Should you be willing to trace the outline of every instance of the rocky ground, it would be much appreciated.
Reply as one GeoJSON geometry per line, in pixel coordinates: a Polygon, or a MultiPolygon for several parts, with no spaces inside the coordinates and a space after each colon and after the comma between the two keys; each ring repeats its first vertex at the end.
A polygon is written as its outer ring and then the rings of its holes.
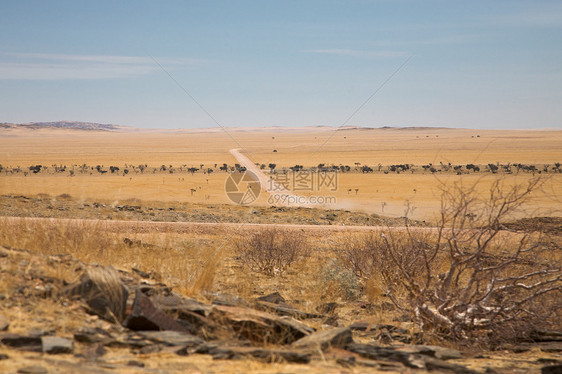
{"type": "MultiPolygon", "coordinates": [[[[373,214],[343,210],[328,210],[312,208],[262,207],[245,207],[234,205],[208,205],[184,203],[147,202],[138,200],[130,200],[119,202],[114,202],[98,200],[78,199],[68,195],[62,195],[54,197],[47,195],[30,196],[2,195],[0,199],[0,211],[2,216],[89,219],[172,222],[239,223],[266,223],[289,224],[328,225],[394,226],[404,224],[404,218],[394,218],[384,217],[373,214]]],[[[426,226],[425,222],[417,221],[410,221],[411,225],[426,226]]]]}
{"type": "Polygon", "coordinates": [[[47,256],[16,248],[0,247],[0,373],[186,373],[258,372],[273,373],[297,373],[312,372],[333,373],[392,372],[506,373],[529,372],[557,373],[562,371],[562,332],[548,331],[536,332],[534,341],[520,342],[490,352],[413,344],[416,335],[399,324],[374,325],[360,320],[350,321],[338,317],[339,304],[325,303],[313,313],[300,311],[276,292],[251,300],[245,300],[225,294],[208,294],[198,300],[182,296],[160,281],[159,275],[139,269],[115,269],[82,262],[67,255],[47,256]]]}

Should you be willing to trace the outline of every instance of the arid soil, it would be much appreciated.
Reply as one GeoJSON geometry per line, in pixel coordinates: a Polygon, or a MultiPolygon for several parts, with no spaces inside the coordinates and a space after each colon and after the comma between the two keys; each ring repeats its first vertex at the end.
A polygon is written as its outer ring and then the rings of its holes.
{"type": "MultiPolygon", "coordinates": [[[[282,224],[324,225],[347,226],[389,226],[402,225],[406,222],[404,218],[392,218],[371,214],[346,210],[325,210],[317,208],[261,207],[245,207],[221,204],[209,205],[186,203],[158,202],[148,202],[136,200],[127,200],[119,202],[87,199],[76,199],[68,195],[50,196],[42,194],[38,196],[4,195],[0,197],[0,211],[2,216],[65,218],[138,221],[173,222],[237,223],[282,224]]],[[[409,224],[422,226],[427,224],[422,221],[408,220],[409,224]]]]}
{"type": "Polygon", "coordinates": [[[120,269],[116,271],[79,261],[69,256],[45,256],[19,249],[3,247],[0,251],[2,282],[0,294],[0,370],[4,373],[185,373],[233,372],[288,373],[304,373],[423,372],[474,373],[559,372],[561,365],[562,335],[539,333],[536,342],[523,342],[494,351],[482,352],[460,348],[415,345],[415,334],[399,322],[379,325],[360,321],[361,314],[368,313],[369,305],[355,304],[357,320],[338,317],[341,305],[328,303],[314,313],[305,313],[292,306],[293,302],[274,292],[258,299],[246,300],[226,294],[210,294],[198,300],[183,297],[161,282],[159,274],[138,269],[120,269]]]}
{"type": "MultiPolygon", "coordinates": [[[[562,327],[547,331],[533,330],[531,334],[492,346],[429,335],[414,323],[414,315],[399,308],[375,279],[361,279],[338,260],[347,243],[382,231],[434,233],[442,202],[440,192],[454,185],[478,183],[477,196],[488,197],[493,180],[501,179],[507,187],[542,176],[544,183],[523,214],[493,223],[500,231],[497,242],[509,237],[542,236],[551,239],[556,252],[562,242],[560,144],[562,131],[484,131],[422,128],[386,129],[238,129],[232,132],[236,142],[222,131],[148,132],[125,130],[119,132],[13,128],[0,130],[0,346],[0,373],[246,373],[360,373],[369,372],[528,373],[554,373],[562,371],[562,327]],[[275,174],[269,163],[281,173],[295,166],[341,168],[336,191],[319,191],[337,197],[336,207],[291,207],[268,204],[265,190],[251,207],[231,204],[225,191],[225,180],[241,161],[227,151],[239,147],[248,167],[263,170],[265,178],[275,174]],[[251,267],[237,245],[272,227],[306,241],[306,250],[285,272],[276,268],[268,274],[251,267]]],[[[310,196],[318,191],[298,192],[298,196],[310,196]]],[[[558,262],[558,251],[547,258],[558,262]]]]}

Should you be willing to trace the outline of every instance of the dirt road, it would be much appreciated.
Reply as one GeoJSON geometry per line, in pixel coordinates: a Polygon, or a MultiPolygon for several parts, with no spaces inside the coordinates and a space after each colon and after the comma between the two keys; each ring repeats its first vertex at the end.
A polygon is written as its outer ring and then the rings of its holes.
{"type": "Polygon", "coordinates": [[[253,162],[247,157],[241,153],[239,149],[232,149],[229,151],[237,160],[237,161],[249,171],[255,175],[259,182],[263,191],[269,194],[268,202],[276,206],[299,207],[318,207],[326,209],[333,209],[338,208],[333,204],[326,203],[324,202],[320,203],[319,201],[326,201],[315,198],[311,199],[307,197],[298,195],[293,192],[282,184],[277,182],[271,175],[267,175],[253,162]]]}

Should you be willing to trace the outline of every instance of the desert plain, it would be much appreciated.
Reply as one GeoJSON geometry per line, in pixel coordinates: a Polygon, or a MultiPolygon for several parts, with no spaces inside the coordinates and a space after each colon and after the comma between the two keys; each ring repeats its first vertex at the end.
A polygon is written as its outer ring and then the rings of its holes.
{"type": "MultiPolygon", "coordinates": [[[[379,371],[508,372],[539,372],[543,366],[560,364],[560,309],[552,312],[553,341],[506,340],[492,344],[449,339],[425,332],[405,310],[399,309],[389,297],[385,279],[363,272],[349,255],[354,253],[346,244],[362,242],[366,235],[394,235],[397,244],[412,231],[429,234],[439,231],[444,192],[460,186],[473,187],[473,195],[485,197],[497,186],[507,189],[541,180],[517,209],[502,217],[501,228],[494,223],[485,227],[502,232],[491,240],[496,251],[525,235],[541,243],[547,236],[552,249],[540,259],[560,266],[562,199],[562,130],[485,130],[434,128],[333,128],[325,127],[287,128],[221,128],[189,130],[144,130],[125,128],[110,131],[54,128],[25,129],[14,125],[0,128],[0,262],[0,317],[9,322],[9,332],[23,336],[60,336],[75,341],[72,354],[52,355],[22,350],[0,343],[0,353],[9,358],[0,361],[7,372],[16,372],[20,366],[40,366],[51,372],[123,372],[367,372],[379,371]],[[178,354],[159,338],[146,338],[135,346],[122,327],[88,310],[85,300],[66,301],[63,290],[78,281],[80,273],[90,266],[111,266],[119,271],[132,294],[144,284],[158,294],[163,288],[181,297],[197,299],[206,306],[204,317],[216,325],[223,322],[214,316],[221,307],[240,308],[255,304],[274,314],[280,310],[269,304],[265,308],[257,298],[279,292],[284,313],[321,332],[353,325],[353,348],[333,339],[333,349],[315,349],[299,363],[276,351],[279,342],[244,338],[235,344],[270,349],[265,360],[258,354],[234,351],[222,356],[210,349],[178,354]],[[233,202],[225,190],[229,175],[244,170],[231,151],[238,150],[268,178],[284,177],[290,192],[305,198],[322,196],[327,203],[284,204],[272,199],[264,183],[255,201],[242,205],[233,202]],[[431,343],[455,350],[448,365],[428,360],[418,365],[370,357],[358,348],[359,343],[410,351],[431,343]],[[290,263],[267,270],[248,254],[247,240],[276,229],[285,245],[299,247],[290,263]],[[296,189],[295,179],[304,169],[316,178],[322,171],[336,176],[329,187],[317,183],[296,189]],[[108,331],[112,344],[76,340],[88,328],[108,331]]],[[[217,328],[213,335],[204,329],[196,331],[206,340],[233,343],[234,337],[217,328]]],[[[562,292],[557,288],[547,301],[556,305],[562,292]]],[[[473,230],[484,230],[482,225],[465,224],[473,230]]],[[[548,283],[560,288],[560,277],[548,283]]]]}

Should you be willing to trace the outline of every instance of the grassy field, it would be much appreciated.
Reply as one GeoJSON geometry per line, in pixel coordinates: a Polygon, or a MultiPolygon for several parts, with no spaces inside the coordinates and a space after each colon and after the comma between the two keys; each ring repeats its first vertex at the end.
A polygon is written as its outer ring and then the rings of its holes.
{"type": "MultiPolygon", "coordinates": [[[[368,165],[376,171],[381,163],[383,171],[388,165],[406,163],[416,165],[415,173],[339,173],[337,191],[301,191],[301,195],[334,196],[338,201],[329,208],[358,210],[397,217],[403,216],[407,205],[413,206],[408,215],[417,219],[430,219],[440,205],[440,187],[457,182],[472,183],[483,177],[482,192],[486,190],[491,173],[464,174],[459,176],[450,171],[433,174],[420,168],[423,164],[446,165],[513,163],[533,164],[540,168],[562,161],[562,131],[516,131],[421,128],[328,130],[324,128],[290,129],[233,130],[228,134],[221,130],[179,131],[94,132],[71,130],[5,130],[0,139],[0,164],[6,167],[20,167],[25,170],[31,165],[103,165],[106,169],[111,165],[117,166],[147,164],[150,169],[166,165],[217,169],[223,162],[233,166],[237,161],[227,151],[238,147],[254,162],[267,165],[276,164],[277,170],[295,165],[315,166],[321,163],[328,165],[349,165],[353,169],[368,165]]],[[[224,191],[227,172],[201,173],[132,173],[125,175],[100,174],[95,171],[91,174],[78,174],[72,177],[67,174],[0,174],[0,194],[21,194],[32,195],[43,193],[54,195],[65,193],[77,198],[96,198],[119,201],[132,198],[155,201],[173,201],[210,204],[230,202],[224,191]]],[[[532,207],[539,215],[560,215],[561,208],[562,173],[549,173],[543,192],[537,198],[532,207]]],[[[521,182],[533,175],[529,173],[502,175],[508,183],[521,182]]],[[[266,192],[254,204],[263,206],[268,204],[266,192]]]]}

